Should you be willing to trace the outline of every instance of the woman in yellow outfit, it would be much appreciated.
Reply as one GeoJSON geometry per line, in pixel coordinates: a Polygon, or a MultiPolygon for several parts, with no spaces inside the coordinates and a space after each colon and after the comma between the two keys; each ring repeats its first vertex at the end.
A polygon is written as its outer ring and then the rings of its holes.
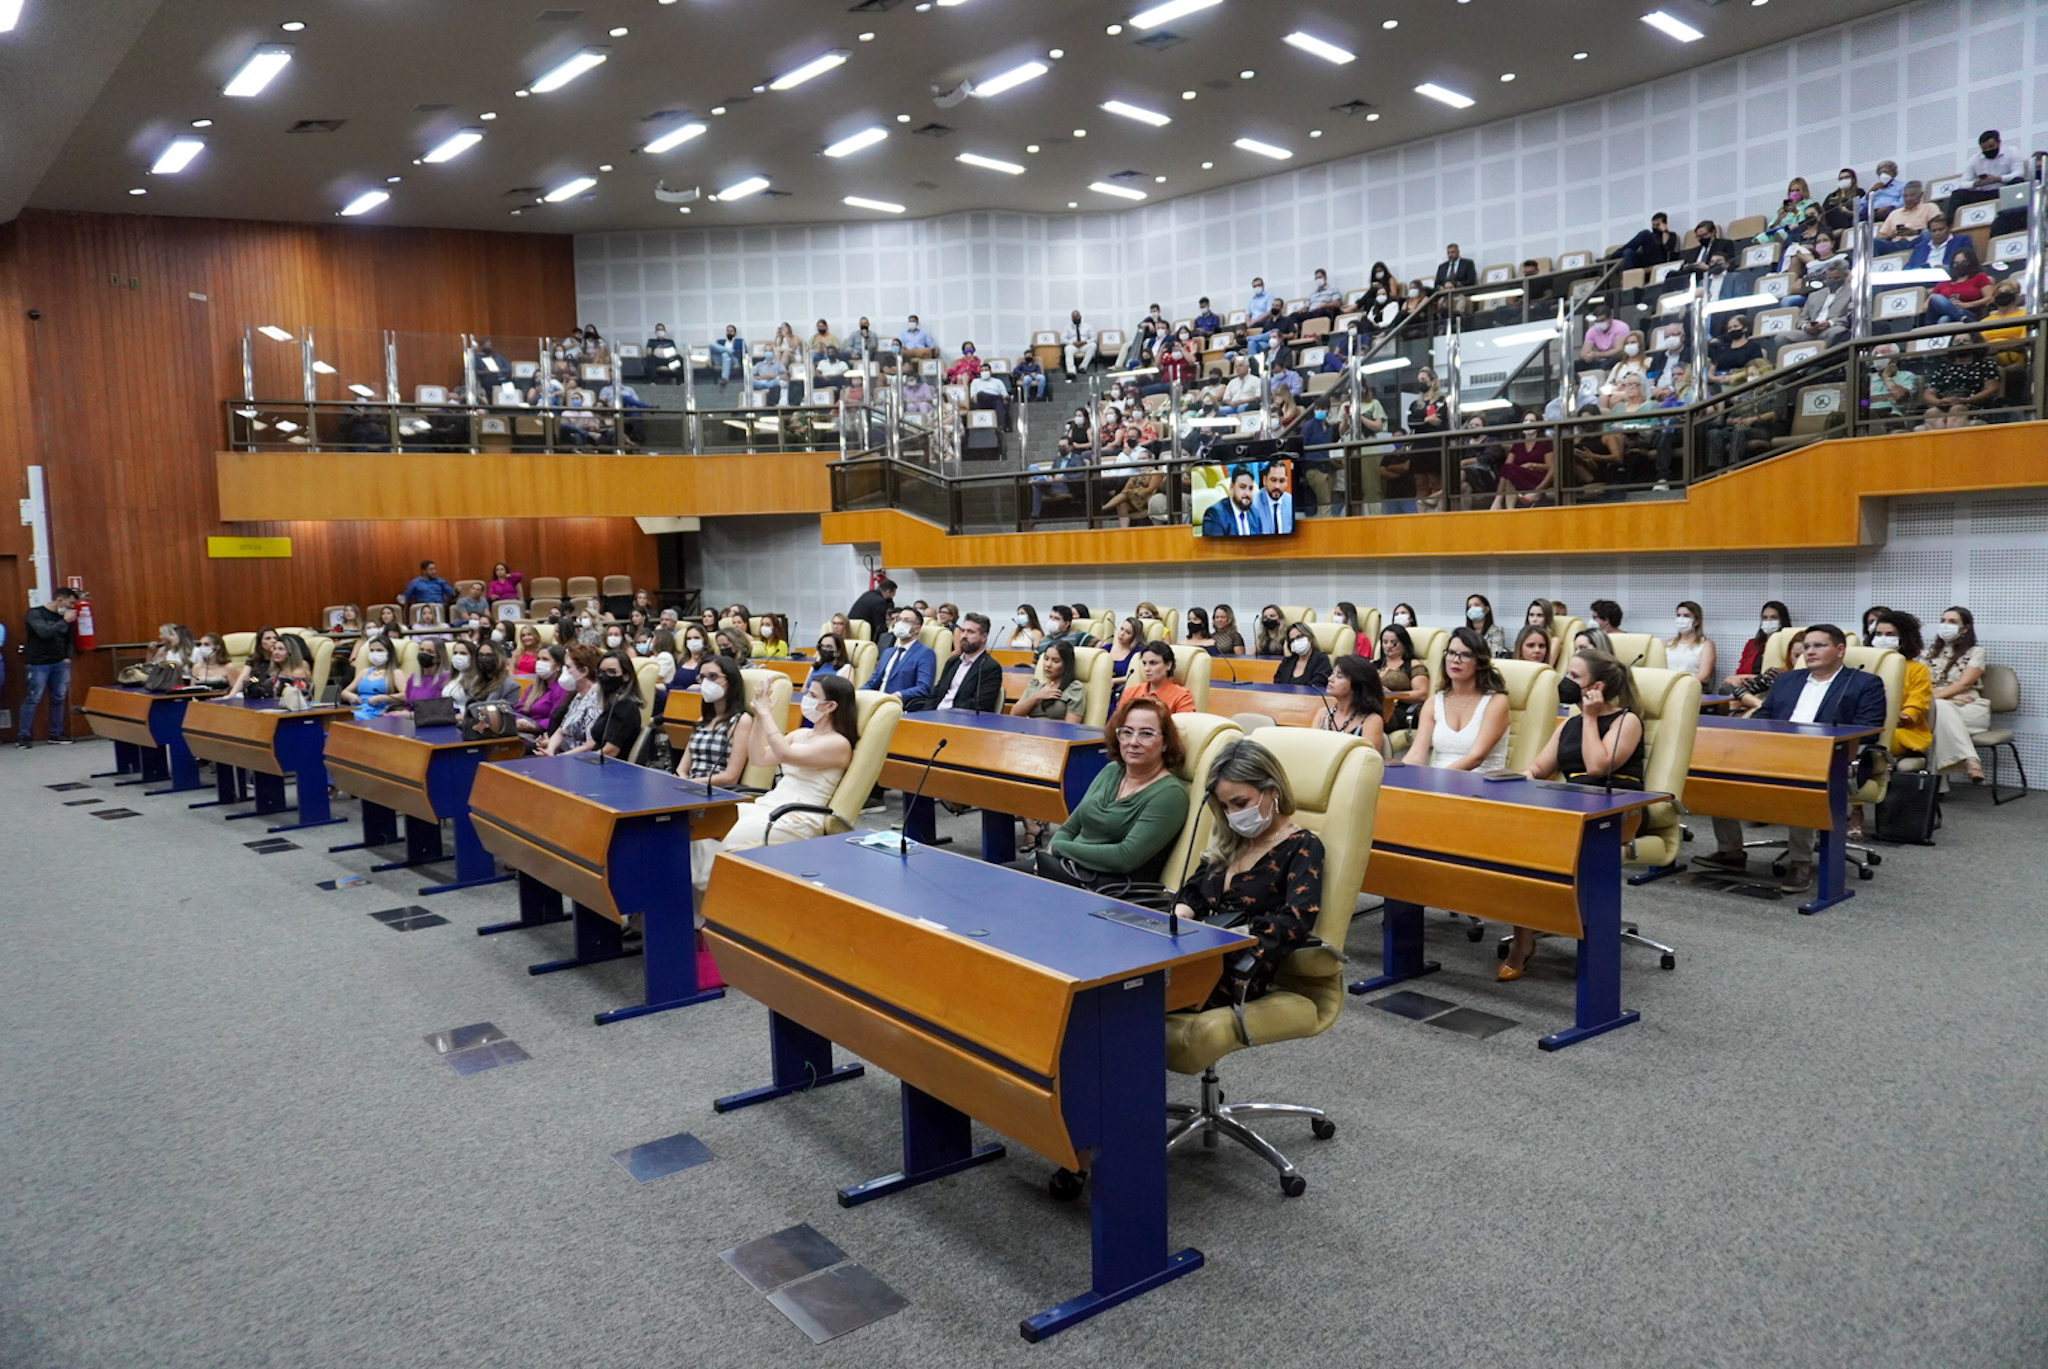
{"type": "MultiPolygon", "coordinates": [[[[1888,609],[1873,622],[1868,645],[1874,648],[1898,650],[1907,660],[1901,705],[1891,741],[1892,756],[1925,755],[1933,745],[1932,721],[1933,697],[1931,675],[1925,663],[1919,659],[1924,642],[1920,620],[1909,612],[1888,609]]],[[[1861,804],[1852,809],[1850,840],[1861,840],[1863,824],[1861,804]]]]}

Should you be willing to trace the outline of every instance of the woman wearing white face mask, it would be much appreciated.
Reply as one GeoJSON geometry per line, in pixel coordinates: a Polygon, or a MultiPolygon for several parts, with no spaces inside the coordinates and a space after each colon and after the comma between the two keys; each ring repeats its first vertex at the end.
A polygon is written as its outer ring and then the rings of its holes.
{"type": "Polygon", "coordinates": [[[737,785],[746,768],[752,727],[747,688],[738,663],[727,657],[712,657],[702,662],[697,679],[697,690],[703,697],[702,713],[675,771],[682,778],[718,786],[737,785]]]}
{"type": "Polygon", "coordinates": [[[379,636],[369,640],[364,656],[363,669],[340,695],[341,702],[354,706],[358,720],[373,720],[381,716],[388,707],[405,699],[406,673],[396,665],[396,650],[386,638],[379,636]]]}
{"type": "Polygon", "coordinates": [[[192,684],[217,683],[226,684],[229,679],[229,663],[223,640],[216,633],[206,633],[200,637],[193,649],[189,675],[192,684]]]}
{"type": "Polygon", "coordinates": [[[538,648],[533,663],[534,685],[516,707],[517,725],[520,732],[530,737],[538,737],[551,729],[556,713],[568,701],[569,693],[563,677],[566,653],[560,644],[549,644],[538,648]]]}
{"type": "Polygon", "coordinates": [[[812,726],[787,735],[767,698],[755,696],[747,754],[751,765],[781,765],[781,776],[771,790],[739,808],[734,825],[701,860],[693,853],[692,878],[700,894],[708,881],[713,862],[707,855],[823,836],[830,820],[828,805],[858,742],[856,690],[851,682],[839,676],[819,676],[808,682],[799,709],[812,726]],[[790,805],[816,810],[789,812],[771,824],[772,815],[790,805]]]}
{"type": "Polygon", "coordinates": [[[675,689],[690,689],[697,683],[702,665],[712,657],[705,631],[693,622],[679,633],[681,649],[677,657],[675,669],[669,685],[675,689]]]}
{"type": "Polygon", "coordinates": [[[1476,593],[1468,596],[1465,606],[1465,617],[1468,625],[1478,632],[1496,657],[1506,656],[1508,652],[1508,642],[1503,629],[1496,624],[1490,601],[1485,595],[1476,593]]]}
{"type": "Polygon", "coordinates": [[[1037,612],[1031,604],[1020,604],[1012,618],[1013,627],[1004,646],[1009,649],[1034,649],[1044,636],[1037,612]]]}
{"type": "Polygon", "coordinates": [[[1214,816],[1213,839],[1201,866],[1177,893],[1178,915],[1236,928],[1258,939],[1255,947],[1230,960],[1204,1008],[1241,1004],[1264,996],[1285,959],[1311,938],[1320,911],[1325,853],[1320,839],[1291,821],[1295,806],[1285,774],[1270,752],[1253,739],[1241,739],[1225,745],[1212,765],[1205,799],[1214,816]]]}
{"type": "Polygon", "coordinates": [[[1770,637],[1793,622],[1788,606],[1781,601],[1767,601],[1760,611],[1757,632],[1744,646],[1740,654],[1736,672],[1722,682],[1724,691],[1755,700],[1753,706],[1759,706],[1778,671],[1764,669],[1763,658],[1770,637]]]}
{"type": "Polygon", "coordinates": [[[1321,689],[1328,685],[1332,668],[1331,658],[1316,647],[1313,635],[1305,624],[1293,623],[1285,629],[1282,661],[1275,670],[1274,683],[1282,685],[1303,685],[1321,689]]]}
{"type": "Polygon", "coordinates": [[[1668,668],[1694,675],[1704,688],[1712,684],[1716,665],[1716,650],[1713,642],[1705,637],[1703,612],[1698,602],[1687,600],[1678,603],[1673,624],[1674,636],[1666,641],[1668,668]]]}
{"type": "Polygon", "coordinates": [[[1973,613],[1960,605],[1945,609],[1935,630],[1936,641],[1929,643],[1923,655],[1934,688],[1933,743],[1929,767],[1941,772],[1962,765],[1973,783],[1982,783],[1985,775],[1969,734],[1989,728],[1989,704],[1978,691],[1989,657],[1975,635],[1973,613]]]}

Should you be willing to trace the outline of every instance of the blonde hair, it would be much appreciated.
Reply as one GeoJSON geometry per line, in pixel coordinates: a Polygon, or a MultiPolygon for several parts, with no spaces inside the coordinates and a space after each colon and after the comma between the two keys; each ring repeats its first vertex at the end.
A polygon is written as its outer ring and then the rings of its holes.
{"type": "Polygon", "coordinates": [[[1295,803],[1284,770],[1270,751],[1252,739],[1242,738],[1224,745],[1211,767],[1204,791],[1204,800],[1210,808],[1213,820],[1210,845],[1203,855],[1204,863],[1217,863],[1227,867],[1249,842],[1230,826],[1221,801],[1216,796],[1217,785],[1224,782],[1243,783],[1275,796],[1275,821],[1295,813],[1295,803]]]}

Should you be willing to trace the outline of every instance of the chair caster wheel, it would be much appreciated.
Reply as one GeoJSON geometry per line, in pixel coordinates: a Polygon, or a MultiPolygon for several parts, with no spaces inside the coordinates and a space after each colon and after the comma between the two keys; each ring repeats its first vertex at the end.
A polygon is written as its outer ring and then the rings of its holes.
{"type": "Polygon", "coordinates": [[[1085,1180],[1082,1174],[1059,1168],[1048,1180],[1048,1193],[1054,1198],[1061,1201],[1072,1201],[1078,1198],[1083,1192],[1085,1180]]]}
{"type": "Polygon", "coordinates": [[[1292,1198],[1301,1196],[1305,1191],[1307,1186],[1305,1178],[1295,1174],[1295,1176],[1281,1176],[1280,1181],[1280,1187],[1284,1196],[1292,1198]]]}
{"type": "Polygon", "coordinates": [[[1475,925],[1467,930],[1465,934],[1468,941],[1476,943],[1482,940],[1485,934],[1485,929],[1483,925],[1475,925]]]}
{"type": "Polygon", "coordinates": [[[1867,866],[1863,866],[1858,868],[1858,873],[1859,879],[1867,881],[1874,879],[1876,871],[1873,867],[1867,866]]]}
{"type": "Polygon", "coordinates": [[[1874,867],[1882,865],[1884,857],[1875,851],[1868,853],[1867,859],[1870,866],[1874,867]]]}
{"type": "Polygon", "coordinates": [[[1327,1118],[1316,1118],[1312,1120],[1312,1133],[1316,1139],[1326,1140],[1331,1138],[1336,1134],[1337,1128],[1335,1122],[1327,1118]]]}
{"type": "Polygon", "coordinates": [[[1675,955],[1669,954],[1665,954],[1660,957],[1660,967],[1667,971],[1675,969],[1676,961],[1675,955]]]}
{"type": "Polygon", "coordinates": [[[1502,960],[1506,959],[1510,950],[1510,944],[1504,941],[1496,945],[1496,958],[1502,960]]]}

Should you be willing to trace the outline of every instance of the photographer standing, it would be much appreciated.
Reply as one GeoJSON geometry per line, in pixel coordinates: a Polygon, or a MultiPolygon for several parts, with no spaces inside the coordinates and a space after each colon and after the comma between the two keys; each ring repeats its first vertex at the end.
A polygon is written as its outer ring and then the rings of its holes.
{"type": "Polygon", "coordinates": [[[28,671],[27,692],[17,730],[17,746],[29,748],[37,708],[47,693],[50,699],[46,736],[52,744],[69,745],[72,740],[67,733],[68,697],[79,592],[67,586],[56,590],[49,604],[28,609],[22,655],[28,671]]]}

